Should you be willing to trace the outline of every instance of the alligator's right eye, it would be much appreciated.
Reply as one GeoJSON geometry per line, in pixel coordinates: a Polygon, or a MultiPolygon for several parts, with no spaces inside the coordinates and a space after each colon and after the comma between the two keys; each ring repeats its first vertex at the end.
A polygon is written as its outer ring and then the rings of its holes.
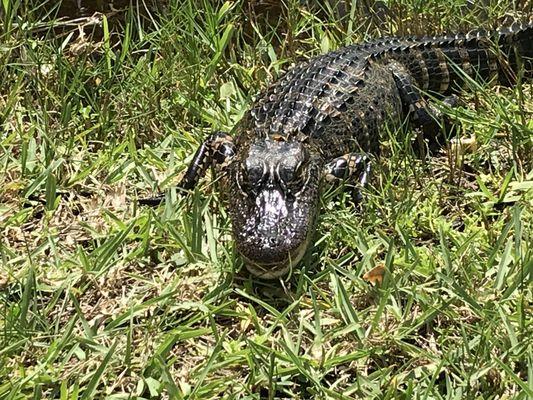
{"type": "Polygon", "coordinates": [[[252,162],[247,162],[245,169],[245,177],[250,185],[255,186],[261,183],[265,175],[266,167],[263,163],[252,162]]]}
{"type": "Polygon", "coordinates": [[[252,167],[247,169],[247,174],[248,180],[250,184],[255,185],[261,182],[263,175],[263,168],[260,166],[254,166],[252,167]]]}

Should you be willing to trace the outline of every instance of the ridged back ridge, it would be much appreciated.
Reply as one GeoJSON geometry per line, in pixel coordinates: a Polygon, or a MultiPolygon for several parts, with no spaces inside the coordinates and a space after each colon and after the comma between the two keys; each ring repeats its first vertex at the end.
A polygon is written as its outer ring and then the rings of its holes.
{"type": "MultiPolygon", "coordinates": [[[[464,74],[474,78],[511,83],[517,70],[517,58],[511,54],[516,50],[524,59],[526,70],[531,71],[533,52],[533,23],[513,23],[494,32],[479,30],[463,34],[451,34],[429,37],[388,37],[361,44],[349,46],[322,55],[297,65],[269,87],[258,99],[248,115],[246,124],[241,125],[241,134],[237,136],[237,142],[246,142],[249,135],[257,137],[278,134],[288,137],[302,135],[317,138],[327,131],[330,135],[333,130],[331,122],[349,119],[346,126],[361,126],[375,123],[373,114],[381,112],[394,95],[393,89],[381,90],[376,82],[382,79],[380,75],[394,72],[394,65],[385,68],[392,60],[408,70],[416,85],[424,91],[443,94],[451,92],[464,82],[464,74]]],[[[369,125],[360,129],[358,140],[359,144],[372,138],[362,137],[372,130],[369,125]]],[[[347,139],[340,135],[332,145],[339,147],[346,146],[347,139]]],[[[390,81],[382,81],[381,85],[388,85],[390,81]]]]}

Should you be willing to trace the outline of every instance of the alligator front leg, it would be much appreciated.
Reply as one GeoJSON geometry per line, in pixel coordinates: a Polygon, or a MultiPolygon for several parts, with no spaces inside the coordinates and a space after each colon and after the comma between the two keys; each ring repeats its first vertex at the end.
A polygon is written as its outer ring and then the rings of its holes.
{"type": "Polygon", "coordinates": [[[223,169],[235,155],[235,147],[231,136],[224,132],[216,132],[208,137],[202,144],[197,151],[188,167],[187,171],[178,185],[178,187],[188,190],[193,189],[196,185],[200,178],[204,176],[206,171],[209,166],[216,166],[223,169]]]}
{"type": "Polygon", "coordinates": [[[361,187],[364,187],[368,181],[371,170],[371,163],[369,157],[365,154],[353,152],[355,153],[349,153],[334,159],[325,165],[323,172],[324,177],[327,182],[332,183],[348,180],[355,178],[361,187]]]}
{"type": "MultiPolygon", "coordinates": [[[[216,166],[222,169],[231,161],[235,154],[235,148],[232,137],[226,133],[222,132],[216,132],[208,137],[201,145],[196,152],[183,177],[177,186],[182,189],[189,190],[194,189],[200,178],[204,176],[206,171],[209,166],[216,166]]],[[[164,194],[162,194],[151,198],[139,199],[139,204],[155,206],[161,203],[164,198],[164,194]]]]}

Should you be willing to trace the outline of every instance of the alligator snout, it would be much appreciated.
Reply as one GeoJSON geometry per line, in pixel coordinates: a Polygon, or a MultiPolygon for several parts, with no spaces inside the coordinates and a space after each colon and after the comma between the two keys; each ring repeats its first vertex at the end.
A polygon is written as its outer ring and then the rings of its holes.
{"type": "Polygon", "coordinates": [[[304,204],[288,199],[284,193],[276,189],[273,190],[269,188],[258,193],[255,201],[251,201],[245,204],[241,203],[241,213],[234,215],[233,222],[234,234],[238,251],[243,256],[247,269],[257,276],[267,279],[275,278],[285,274],[290,268],[298,263],[304,254],[308,243],[308,237],[313,228],[314,210],[308,204],[304,204]]]}
{"type": "Polygon", "coordinates": [[[282,240],[280,236],[274,234],[270,236],[269,236],[267,240],[268,244],[272,247],[277,247],[281,246],[282,242],[282,240]]]}
{"type": "Polygon", "coordinates": [[[247,239],[237,243],[239,250],[244,257],[249,260],[254,260],[263,264],[268,265],[286,262],[299,247],[300,241],[294,239],[294,237],[287,232],[280,231],[276,229],[266,230],[261,230],[257,229],[248,236],[247,239]]]}
{"type": "Polygon", "coordinates": [[[255,244],[248,243],[243,245],[237,241],[239,251],[244,259],[246,267],[251,273],[265,279],[272,279],[286,274],[289,269],[300,261],[304,254],[308,244],[308,240],[298,241],[294,241],[279,235],[259,234],[254,238],[259,239],[255,244]]]}

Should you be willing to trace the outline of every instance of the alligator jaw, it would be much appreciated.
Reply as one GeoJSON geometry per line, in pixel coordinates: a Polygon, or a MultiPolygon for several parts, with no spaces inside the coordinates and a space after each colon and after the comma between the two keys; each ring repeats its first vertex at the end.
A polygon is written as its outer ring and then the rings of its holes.
{"type": "Polygon", "coordinates": [[[255,276],[267,280],[279,278],[287,274],[292,267],[298,264],[303,257],[307,249],[309,243],[308,239],[300,245],[286,261],[278,263],[261,264],[253,261],[243,256],[245,265],[248,271],[255,276]]]}

